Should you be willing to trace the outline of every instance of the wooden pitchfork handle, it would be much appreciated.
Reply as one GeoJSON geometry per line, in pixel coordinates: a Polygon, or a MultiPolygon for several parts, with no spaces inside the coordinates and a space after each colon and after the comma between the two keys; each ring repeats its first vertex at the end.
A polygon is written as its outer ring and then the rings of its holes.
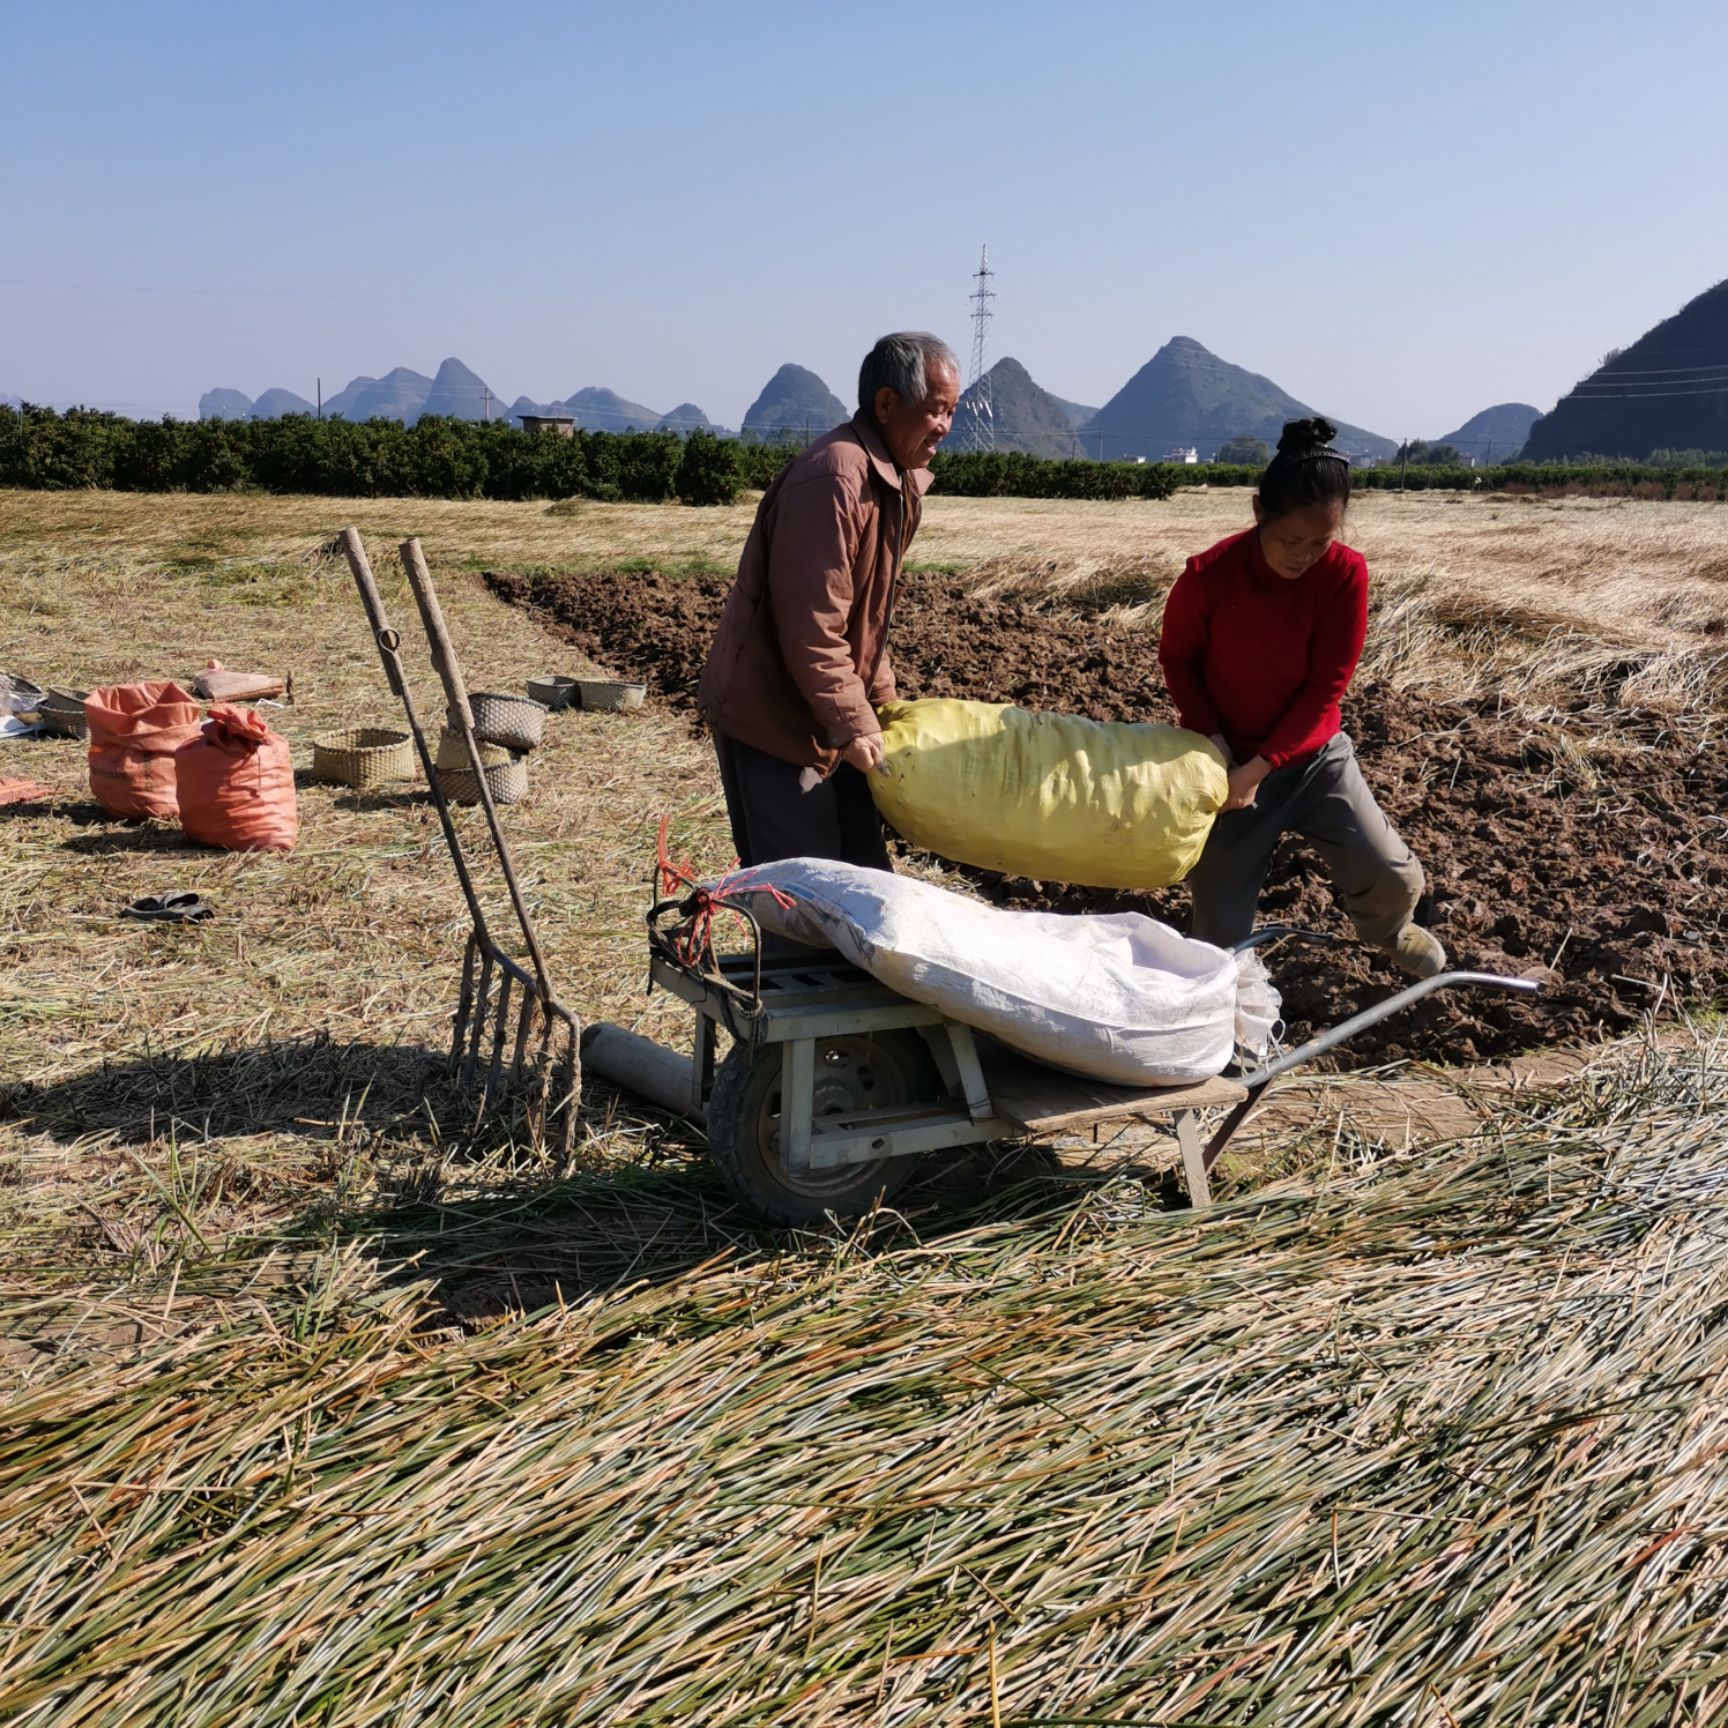
{"type": "Polygon", "coordinates": [[[444,833],[446,844],[456,869],[477,938],[485,946],[491,943],[484,914],[450,811],[439,784],[435,764],[409,692],[399,657],[400,636],[389,624],[361,536],[353,526],[344,529],[339,537],[368,617],[390,687],[401,700],[444,833]]]}
{"type": "Polygon", "coordinates": [[[535,975],[542,1006],[549,1011],[557,1006],[531,917],[522,896],[474,734],[472,710],[427,564],[417,538],[410,538],[399,546],[399,555],[421,615],[431,649],[431,660],[443,684],[452,723],[461,734],[478,787],[479,797],[535,975]]]}

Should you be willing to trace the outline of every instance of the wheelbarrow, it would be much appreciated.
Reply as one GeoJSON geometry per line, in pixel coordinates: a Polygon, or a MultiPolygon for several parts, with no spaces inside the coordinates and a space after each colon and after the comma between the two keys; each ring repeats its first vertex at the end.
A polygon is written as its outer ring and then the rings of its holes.
{"type": "MultiPolygon", "coordinates": [[[[747,951],[722,956],[678,938],[690,918],[690,900],[657,899],[647,913],[650,983],[691,1004],[696,1017],[693,1058],[613,1026],[592,1027],[582,1049],[586,1068],[704,1126],[711,1159],[741,1205],[765,1219],[795,1226],[859,1214],[907,1180],[918,1155],[992,1141],[1037,1138],[1130,1117],[1167,1127],[1175,1139],[1190,1204],[1209,1205],[1211,1170],[1256,1103],[1274,1081],[1438,991],[1467,987],[1533,993],[1533,980],[1472,971],[1450,971],[1415,983],[1290,1051],[1233,1073],[1182,1086],[1122,1087],[1066,1074],[1009,1050],[931,1006],[910,1000],[830,951],[788,955],[764,947],[762,930],[746,907],[732,906],[752,937],[747,951]],[[1208,1138],[1202,1119],[1223,1112],[1208,1138]],[[718,1057],[722,1029],[731,1047],[718,1057]]],[[[1332,937],[1275,925],[1254,933],[1237,951],[1284,939],[1328,943],[1332,937]]]]}

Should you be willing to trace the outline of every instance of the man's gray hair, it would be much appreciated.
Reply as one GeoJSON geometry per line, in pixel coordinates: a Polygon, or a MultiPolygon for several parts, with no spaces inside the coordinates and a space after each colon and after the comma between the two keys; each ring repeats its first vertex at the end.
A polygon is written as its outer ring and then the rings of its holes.
{"type": "Polygon", "coordinates": [[[950,369],[958,382],[960,367],[952,350],[936,336],[927,332],[900,332],[880,337],[862,363],[859,380],[859,406],[867,415],[872,413],[876,394],[883,386],[893,390],[903,401],[914,404],[922,403],[928,393],[930,372],[950,369]]]}

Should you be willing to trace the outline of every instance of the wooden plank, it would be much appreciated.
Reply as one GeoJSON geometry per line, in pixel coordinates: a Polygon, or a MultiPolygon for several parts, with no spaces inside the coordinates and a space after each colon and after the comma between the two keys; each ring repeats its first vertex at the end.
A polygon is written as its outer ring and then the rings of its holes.
{"type": "Polygon", "coordinates": [[[1020,1059],[987,1067],[992,1101],[999,1114],[1030,1132],[1050,1132],[1083,1127],[1112,1118],[1137,1115],[1158,1115],[1188,1109],[1234,1106],[1246,1096],[1246,1089],[1234,1081],[1216,1077],[1190,1085],[1156,1088],[1121,1087],[1064,1075],[1020,1059]]]}
{"type": "Polygon", "coordinates": [[[285,690],[285,679],[267,674],[241,673],[218,667],[207,669],[194,680],[194,693],[218,703],[281,697],[285,690]]]}

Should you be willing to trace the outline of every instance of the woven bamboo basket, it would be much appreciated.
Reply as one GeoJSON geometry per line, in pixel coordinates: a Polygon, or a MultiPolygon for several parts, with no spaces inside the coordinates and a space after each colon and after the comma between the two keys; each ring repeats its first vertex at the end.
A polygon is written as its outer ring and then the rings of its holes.
{"type": "Polygon", "coordinates": [[[469,697],[475,736],[481,742],[502,746],[514,751],[531,751],[541,743],[547,710],[541,703],[525,696],[490,692],[470,692],[469,697]]]}
{"type": "MultiPolygon", "coordinates": [[[[500,805],[514,804],[526,796],[530,786],[526,757],[503,751],[505,761],[484,767],[484,777],[494,803],[500,805]]],[[[469,768],[440,768],[436,770],[439,785],[446,798],[456,804],[467,805],[480,803],[479,779],[469,768]]]]}
{"type": "Polygon", "coordinates": [[[580,684],[580,705],[584,710],[605,711],[626,711],[640,708],[644,702],[646,690],[642,683],[610,680],[582,680],[580,684]]]}
{"type": "Polygon", "coordinates": [[[527,695],[553,713],[570,707],[577,702],[579,695],[579,681],[567,676],[549,674],[527,680],[527,695]]]}
{"type": "Polygon", "coordinates": [[[313,778],[363,791],[388,782],[412,777],[414,766],[412,742],[407,733],[385,728],[363,727],[350,729],[313,741],[313,778]]]}
{"type": "MultiPolygon", "coordinates": [[[[472,765],[461,732],[447,726],[441,733],[434,766],[440,771],[472,772],[472,765]]],[[[481,742],[478,747],[481,766],[487,769],[504,766],[512,759],[513,753],[503,746],[481,742]]]]}
{"type": "Polygon", "coordinates": [[[84,699],[88,692],[51,686],[44,694],[36,712],[38,724],[49,734],[70,738],[83,738],[89,732],[83,706],[84,699]]]}

